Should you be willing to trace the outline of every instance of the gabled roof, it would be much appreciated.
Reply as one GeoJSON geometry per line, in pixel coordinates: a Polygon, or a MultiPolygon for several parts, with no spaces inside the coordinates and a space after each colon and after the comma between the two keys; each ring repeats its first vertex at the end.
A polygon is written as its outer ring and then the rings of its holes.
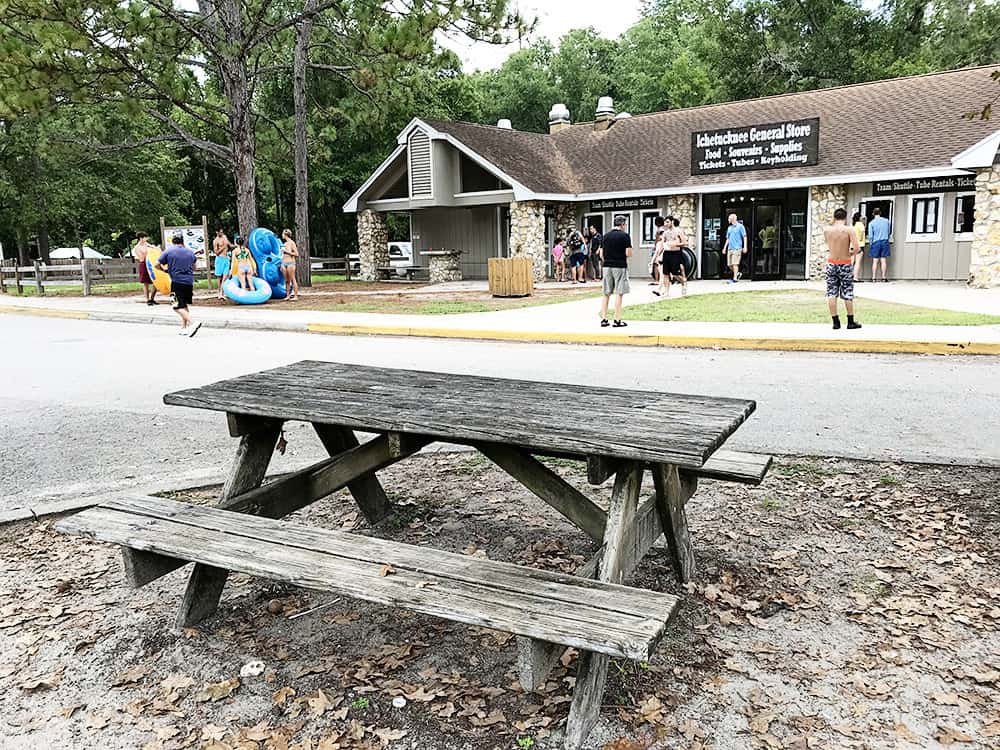
{"type": "Polygon", "coordinates": [[[1000,93],[990,74],[1000,64],[641,115],[615,121],[607,130],[595,130],[592,123],[579,123],[548,135],[461,122],[415,119],[404,132],[421,122],[439,137],[447,140],[511,183],[517,198],[574,199],[623,194],[668,193],[721,190],[728,185],[817,184],[823,182],[858,182],[892,176],[928,174],[954,174],[990,163],[997,150],[999,125],[996,121],[963,119],[963,113],[980,110],[1000,93]],[[691,133],[699,131],[812,118],[820,117],[819,163],[812,166],[747,171],[736,174],[690,175],[691,133]]]}

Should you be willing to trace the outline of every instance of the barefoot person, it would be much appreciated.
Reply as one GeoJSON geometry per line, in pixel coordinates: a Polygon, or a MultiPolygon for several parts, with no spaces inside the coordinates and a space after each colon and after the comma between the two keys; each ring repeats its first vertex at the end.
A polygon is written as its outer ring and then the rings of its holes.
{"type": "Polygon", "coordinates": [[[855,212],[852,218],[852,224],[858,240],[860,250],[856,255],[854,259],[853,272],[853,279],[855,283],[862,282],[861,276],[863,272],[863,261],[867,235],[866,228],[863,215],[859,212],[855,212]]]}
{"type": "Polygon", "coordinates": [[[829,252],[826,274],[828,306],[834,329],[841,329],[841,324],[838,312],[838,297],[844,300],[848,320],[847,329],[859,329],[862,325],[855,322],[854,313],[853,270],[854,258],[860,251],[857,235],[853,227],[846,225],[847,213],[845,209],[839,208],[835,211],[833,224],[823,231],[829,252]]]}
{"type": "Polygon", "coordinates": [[[628,272],[628,259],[632,254],[632,242],[630,236],[623,230],[627,220],[624,216],[615,216],[613,230],[604,235],[600,251],[603,263],[603,295],[601,309],[601,327],[610,326],[607,315],[610,296],[615,295],[614,318],[613,327],[624,327],[628,325],[621,319],[623,295],[630,291],[628,272]]]}
{"type": "Polygon", "coordinates": [[[214,264],[213,272],[214,282],[216,286],[218,299],[223,299],[223,285],[230,273],[230,251],[234,246],[229,240],[222,229],[218,228],[213,242],[214,264]]]}
{"type": "Polygon", "coordinates": [[[732,272],[732,277],[728,283],[737,283],[741,277],[740,266],[742,257],[747,251],[747,233],[743,225],[738,222],[738,217],[734,212],[728,215],[729,225],[726,232],[726,239],[723,249],[723,254],[727,256],[727,262],[732,272]]]}
{"type": "Polygon", "coordinates": [[[299,255],[296,244],[292,238],[292,230],[285,228],[282,233],[283,244],[282,245],[282,274],[285,280],[289,300],[296,300],[298,295],[298,288],[296,278],[296,264],[299,255]]]}
{"type": "Polygon", "coordinates": [[[146,261],[150,246],[148,243],[148,235],[145,233],[138,233],[138,241],[132,252],[134,258],[137,264],[138,277],[144,288],[145,297],[147,305],[151,306],[159,304],[155,301],[156,290],[149,273],[146,261]]]}
{"type": "Polygon", "coordinates": [[[173,308],[182,321],[180,335],[193,337],[201,327],[201,323],[193,324],[188,308],[192,302],[196,257],[195,253],[184,245],[182,235],[177,234],[172,237],[171,245],[157,258],[157,267],[167,272],[171,279],[171,286],[175,301],[173,308]]]}
{"type": "Polygon", "coordinates": [[[253,280],[256,272],[256,263],[252,254],[247,247],[244,240],[240,236],[236,236],[236,248],[233,250],[231,275],[235,277],[240,288],[251,291],[255,289],[255,284],[253,280]]]}
{"type": "Polygon", "coordinates": [[[558,282],[563,282],[565,278],[565,250],[563,244],[563,240],[559,239],[553,247],[551,252],[553,264],[553,273],[554,279],[558,282]]]}

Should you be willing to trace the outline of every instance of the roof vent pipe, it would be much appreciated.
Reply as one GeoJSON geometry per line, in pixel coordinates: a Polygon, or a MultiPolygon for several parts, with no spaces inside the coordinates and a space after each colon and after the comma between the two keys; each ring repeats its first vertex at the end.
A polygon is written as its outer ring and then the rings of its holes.
{"type": "Polygon", "coordinates": [[[570,112],[564,103],[558,103],[553,105],[549,113],[549,119],[550,133],[555,133],[570,126],[570,112]]]}
{"type": "Polygon", "coordinates": [[[512,125],[511,120],[506,118],[503,118],[498,120],[496,127],[503,129],[512,129],[512,125]]]}
{"type": "Polygon", "coordinates": [[[609,96],[599,97],[596,113],[594,126],[595,130],[606,130],[610,125],[611,121],[615,114],[613,99],[609,96]]]}

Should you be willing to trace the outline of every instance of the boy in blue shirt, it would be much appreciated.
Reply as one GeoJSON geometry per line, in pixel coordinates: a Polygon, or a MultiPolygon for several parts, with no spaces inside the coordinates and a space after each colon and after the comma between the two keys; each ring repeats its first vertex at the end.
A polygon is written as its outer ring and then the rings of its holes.
{"type": "Polygon", "coordinates": [[[738,222],[738,217],[734,212],[728,215],[729,225],[726,232],[726,241],[722,252],[727,255],[727,263],[732,269],[732,279],[727,283],[737,283],[741,276],[739,268],[742,257],[747,251],[747,234],[743,225],[738,222]]]}
{"type": "Polygon", "coordinates": [[[872,282],[877,281],[877,270],[881,265],[881,281],[886,283],[887,260],[891,253],[889,239],[891,226],[889,220],[881,216],[881,210],[877,207],[872,210],[873,216],[868,225],[869,254],[872,259],[872,282]]]}
{"type": "Polygon", "coordinates": [[[180,335],[193,337],[201,327],[201,323],[193,324],[187,307],[192,303],[196,257],[195,253],[183,244],[183,237],[178,234],[173,236],[170,247],[158,257],[157,266],[168,273],[171,279],[171,290],[175,300],[173,307],[181,319],[181,328],[180,335]]]}

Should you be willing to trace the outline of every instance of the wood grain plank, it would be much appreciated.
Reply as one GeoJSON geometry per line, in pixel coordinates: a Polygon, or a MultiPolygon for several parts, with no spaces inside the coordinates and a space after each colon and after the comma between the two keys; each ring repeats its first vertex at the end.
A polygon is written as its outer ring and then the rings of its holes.
{"type": "MultiPolygon", "coordinates": [[[[642,463],[635,461],[623,462],[617,473],[606,525],[603,552],[598,568],[598,580],[617,583],[622,580],[627,563],[626,541],[636,520],[643,470],[642,463]]],[[[606,681],[609,659],[608,653],[591,650],[581,652],[578,662],[577,676],[567,724],[565,745],[568,750],[576,750],[581,747],[599,716],[606,681]]]]}
{"type": "MultiPolygon", "coordinates": [[[[245,493],[259,486],[263,481],[281,431],[281,423],[269,421],[261,424],[260,428],[241,437],[235,461],[223,487],[218,504],[224,504],[228,499],[245,493]]],[[[178,627],[188,627],[198,623],[215,612],[228,576],[227,569],[197,563],[192,570],[177,616],[178,627]]]]}
{"type": "MultiPolygon", "coordinates": [[[[653,474],[655,489],[656,505],[664,534],[666,536],[671,557],[671,564],[679,580],[684,583],[692,580],[695,574],[695,559],[686,517],[685,506],[687,495],[683,487],[677,466],[664,466],[654,467],[653,474]]],[[[687,491],[693,494],[695,488],[691,488],[687,491]]]]}
{"type": "Polygon", "coordinates": [[[525,451],[513,447],[490,443],[477,443],[476,448],[537,496],[564,516],[572,523],[598,542],[604,539],[605,515],[603,510],[565,480],[525,451]]]}
{"type": "Polygon", "coordinates": [[[245,517],[270,530],[267,538],[251,538],[244,534],[221,532],[191,519],[195,510],[202,519],[232,516],[227,512],[154,499],[163,515],[154,519],[144,506],[138,514],[122,509],[130,504],[122,499],[60,521],[58,530],[131,546],[140,550],[185,557],[218,569],[230,569],[389,605],[396,605],[458,621],[631,658],[647,658],[677,603],[677,597],[561,575],[409,545],[389,544],[394,557],[384,557],[385,541],[334,531],[320,531],[278,521],[245,517]],[[287,544],[289,538],[307,530],[319,539],[308,546],[287,544]],[[386,562],[396,571],[389,575],[380,575],[386,562]],[[464,576],[453,575],[456,567],[467,571],[464,576]],[[347,556],[350,551],[361,553],[360,558],[347,556]]]}
{"type": "Polygon", "coordinates": [[[698,468],[755,409],[754,401],[678,394],[661,394],[651,399],[648,391],[602,388],[587,390],[594,407],[585,412],[563,409],[550,395],[560,384],[359,366],[327,362],[307,361],[198,388],[166,394],[164,403],[251,415],[340,425],[364,431],[416,433],[451,442],[499,442],[539,451],[561,451],[569,446],[583,455],[597,455],[698,468]]]}

